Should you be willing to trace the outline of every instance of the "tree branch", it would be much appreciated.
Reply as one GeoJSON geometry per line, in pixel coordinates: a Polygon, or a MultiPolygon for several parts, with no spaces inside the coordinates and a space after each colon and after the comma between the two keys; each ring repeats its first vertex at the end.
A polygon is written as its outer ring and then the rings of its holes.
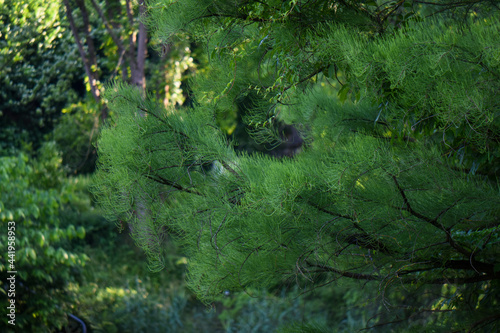
{"type": "Polygon", "coordinates": [[[113,41],[117,47],[118,51],[121,55],[125,50],[121,40],[115,33],[112,26],[110,24],[99,5],[97,4],[95,0],[91,0],[91,2],[93,6],[97,12],[99,16],[103,21],[106,29],[110,35],[113,41]]]}
{"type": "Polygon", "coordinates": [[[396,177],[397,176],[392,175],[392,177],[400,194],[403,199],[404,205],[406,206],[401,209],[408,211],[411,215],[427,222],[439,229],[445,231],[447,241],[450,245],[450,246],[456,250],[460,253],[468,257],[471,257],[471,253],[456,243],[453,239],[451,235],[450,230],[444,227],[444,226],[437,222],[437,219],[454,205],[457,203],[455,202],[451,206],[440,212],[436,218],[432,219],[425,216],[415,211],[411,206],[405,193],[404,189],[402,189],[396,177]]]}
{"type": "Polygon", "coordinates": [[[378,276],[366,274],[343,271],[336,269],[332,267],[320,264],[315,264],[308,261],[305,262],[311,267],[314,267],[319,268],[325,271],[335,273],[341,275],[341,276],[355,279],[360,280],[370,280],[368,281],[380,280],[380,277],[378,276]]]}
{"type": "Polygon", "coordinates": [[[195,190],[191,190],[182,186],[181,185],[157,175],[156,176],[157,178],[154,177],[146,174],[145,177],[159,183],[173,187],[177,189],[178,190],[192,194],[195,194],[201,196],[205,196],[199,192],[195,190]]]}

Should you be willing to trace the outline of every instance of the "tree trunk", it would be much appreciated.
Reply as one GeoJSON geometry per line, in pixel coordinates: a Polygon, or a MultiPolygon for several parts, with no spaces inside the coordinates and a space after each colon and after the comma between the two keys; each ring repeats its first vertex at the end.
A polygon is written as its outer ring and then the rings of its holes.
{"type": "MultiPolygon", "coordinates": [[[[86,53],[80,40],[78,30],[74,21],[71,8],[68,0],[63,0],[66,10],[67,15],[71,30],[78,48],[85,70],[87,76],[89,80],[90,89],[95,101],[100,105],[101,101],[100,93],[97,86],[97,79],[96,74],[93,70],[91,61],[89,61],[89,55],[86,53]]],[[[90,56],[91,59],[95,59],[95,52],[93,56],[94,57],[90,56]]],[[[90,46],[89,51],[90,53],[90,46]]]]}
{"type": "Polygon", "coordinates": [[[76,3],[79,8],[80,9],[84,26],[84,30],[88,51],[87,53],[89,62],[94,76],[97,78],[96,69],[97,71],[97,64],[96,53],[94,43],[91,34],[91,28],[87,9],[83,0],[76,0],[76,3]]]}
{"type": "MultiPolygon", "coordinates": [[[[146,87],[145,80],[144,66],[146,55],[147,32],[144,25],[141,21],[139,24],[139,33],[132,33],[129,40],[129,45],[128,56],[131,73],[131,84],[140,88],[144,92],[146,87]],[[136,56],[135,47],[137,47],[137,54],[136,56]]],[[[134,21],[132,8],[130,0],[126,0],[126,11],[131,29],[134,25],[134,21]]],[[[139,0],[139,15],[145,15],[145,5],[144,0],[139,0]]]]}
{"type": "Polygon", "coordinates": [[[137,69],[136,78],[133,78],[133,80],[136,85],[141,87],[144,92],[146,90],[145,71],[145,61],[147,54],[147,32],[143,19],[145,15],[146,11],[146,6],[144,0],[139,0],[139,34],[137,44],[137,69]]]}

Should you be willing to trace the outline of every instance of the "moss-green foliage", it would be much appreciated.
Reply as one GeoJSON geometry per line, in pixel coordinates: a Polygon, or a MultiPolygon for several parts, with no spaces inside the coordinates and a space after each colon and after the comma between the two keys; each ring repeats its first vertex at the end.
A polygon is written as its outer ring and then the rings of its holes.
{"type": "MultiPolygon", "coordinates": [[[[35,331],[42,332],[61,327],[66,321],[66,313],[71,312],[70,307],[76,296],[66,290],[67,283],[76,282],[88,258],[84,253],[69,250],[69,241],[76,238],[83,238],[86,230],[80,225],[62,225],[60,208],[71,203],[71,186],[63,179],[64,171],[61,167],[61,159],[53,143],[47,143],[41,147],[38,159],[33,159],[24,153],[0,158],[0,219],[4,231],[0,235],[0,243],[3,249],[1,253],[0,269],[3,284],[0,290],[5,296],[7,292],[7,281],[3,278],[8,276],[7,271],[16,270],[16,290],[15,294],[16,314],[15,327],[23,331],[35,331]],[[7,228],[9,220],[15,222],[15,257],[7,256],[8,233],[7,228]]],[[[7,324],[7,308],[2,306],[2,329],[13,329],[14,327],[7,324]]]]}
{"type": "Polygon", "coordinates": [[[207,303],[223,293],[265,287],[275,290],[297,284],[306,291],[342,278],[364,280],[378,292],[387,315],[373,315],[367,326],[377,327],[386,322],[405,323],[410,330],[427,325],[437,330],[492,329],[498,316],[499,236],[500,197],[498,187],[499,47],[497,10],[484,1],[465,8],[463,2],[452,1],[439,8],[410,1],[394,3],[347,1],[232,2],[218,1],[150,2],[150,24],[159,39],[169,37],[177,31],[188,32],[206,48],[212,67],[207,75],[194,79],[193,88],[197,103],[192,109],[174,112],[163,108],[134,89],[118,85],[111,86],[106,97],[116,116],[98,141],[100,155],[95,192],[110,221],[130,223],[135,242],[146,251],[152,270],[159,270],[165,265],[162,246],[166,233],[174,236],[188,254],[188,284],[207,303]],[[275,127],[280,120],[295,124],[302,131],[307,143],[294,159],[235,153],[234,144],[227,139],[224,118],[249,97],[243,118],[256,142],[280,142],[275,127]]]}

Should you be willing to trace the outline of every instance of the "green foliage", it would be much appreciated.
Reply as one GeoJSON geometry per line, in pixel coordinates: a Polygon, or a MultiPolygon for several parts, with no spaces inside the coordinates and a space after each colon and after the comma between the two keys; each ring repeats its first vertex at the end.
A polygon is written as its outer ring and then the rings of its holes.
{"type": "MultiPolygon", "coordinates": [[[[24,331],[48,331],[52,328],[61,327],[66,321],[66,315],[74,299],[74,295],[66,291],[65,286],[79,277],[81,270],[88,258],[85,254],[68,250],[68,242],[74,238],[85,238],[85,229],[77,225],[61,226],[60,207],[71,203],[71,194],[67,190],[63,177],[65,172],[61,167],[61,159],[52,142],[42,146],[37,159],[30,158],[24,153],[20,153],[16,156],[0,157],[0,219],[5,230],[0,236],[0,243],[3,249],[7,248],[7,226],[9,221],[15,222],[15,257],[7,257],[7,251],[2,251],[0,269],[2,276],[6,276],[7,271],[16,270],[16,327],[24,331]],[[11,262],[15,267],[10,267],[11,262]]],[[[1,291],[6,294],[6,280],[2,279],[3,283],[1,291]]],[[[6,307],[2,307],[2,316],[6,318],[6,307]]],[[[4,320],[2,325],[6,325],[4,320]]]]}
{"type": "Polygon", "coordinates": [[[62,15],[60,14],[60,3],[35,0],[1,0],[0,6],[0,80],[2,87],[0,91],[0,116],[2,127],[0,134],[1,148],[5,149],[13,145],[19,145],[20,141],[34,142],[37,149],[40,145],[43,135],[51,130],[63,107],[83,93],[82,74],[83,70],[78,59],[77,51],[62,15]]]}
{"type": "Polygon", "coordinates": [[[326,312],[322,310],[322,305],[318,303],[313,306],[304,304],[303,298],[291,301],[282,294],[275,296],[267,295],[263,292],[252,292],[251,297],[244,293],[232,293],[219,297],[209,308],[198,302],[186,288],[184,283],[185,259],[178,254],[179,250],[170,241],[167,252],[166,269],[159,273],[152,274],[145,269],[141,254],[134,250],[127,234],[117,235],[103,229],[107,225],[101,225],[101,230],[95,230],[86,218],[84,224],[87,232],[83,249],[90,258],[90,262],[83,273],[83,280],[78,284],[70,284],[67,289],[77,296],[73,305],[77,315],[84,320],[93,332],[122,332],[126,331],[143,332],[273,332],[286,321],[296,320],[302,316],[311,316],[318,317],[315,312],[322,311],[321,315],[325,318],[326,312]],[[100,234],[100,242],[90,242],[97,238],[100,234]],[[88,237],[93,233],[97,234],[93,237],[88,237]]]}
{"type": "Polygon", "coordinates": [[[162,243],[166,233],[175,236],[188,255],[188,282],[195,294],[207,303],[224,293],[264,288],[276,289],[297,284],[306,291],[343,279],[363,280],[379,292],[379,313],[366,325],[383,328],[384,323],[405,323],[408,329],[457,330],[491,330],[498,325],[499,234],[500,198],[498,189],[500,74],[497,9],[487,1],[473,2],[449,1],[441,6],[411,1],[390,2],[358,1],[235,1],[151,1],[149,23],[159,40],[186,31],[205,47],[212,67],[192,83],[196,103],[192,109],[172,113],[132,88],[117,84],[108,89],[109,108],[117,113],[111,125],[104,129],[98,143],[100,157],[95,192],[108,218],[118,224],[129,223],[136,243],[146,251],[152,271],[164,267],[162,243]],[[282,142],[275,128],[281,122],[296,124],[307,142],[302,152],[293,159],[235,152],[224,118],[248,98],[243,118],[254,140],[265,143],[282,142]]]}
{"type": "Polygon", "coordinates": [[[325,327],[313,324],[292,324],[284,328],[279,331],[281,333],[325,333],[330,331],[325,327]]]}
{"type": "Polygon", "coordinates": [[[83,286],[72,288],[79,294],[78,307],[79,314],[89,323],[89,327],[95,332],[182,332],[183,322],[180,317],[185,310],[187,298],[183,295],[175,295],[171,289],[153,289],[151,281],[141,281],[136,277],[135,282],[130,285],[118,287],[110,286],[100,286],[95,283],[90,283],[83,286]]]}
{"type": "Polygon", "coordinates": [[[297,298],[292,300],[287,297],[284,289],[279,295],[272,295],[266,291],[248,290],[247,292],[237,293],[233,295],[227,291],[225,295],[218,298],[221,303],[223,309],[220,314],[219,318],[223,324],[226,332],[274,332],[286,323],[292,322],[306,317],[325,320],[325,311],[320,315],[313,313],[319,309],[310,306],[306,306],[303,299],[297,298]]]}
{"type": "Polygon", "coordinates": [[[62,110],[62,114],[49,137],[56,142],[63,156],[63,163],[72,173],[86,173],[91,172],[95,169],[96,153],[94,145],[99,132],[99,117],[98,106],[88,101],[85,103],[81,103],[74,104],[62,110]]]}

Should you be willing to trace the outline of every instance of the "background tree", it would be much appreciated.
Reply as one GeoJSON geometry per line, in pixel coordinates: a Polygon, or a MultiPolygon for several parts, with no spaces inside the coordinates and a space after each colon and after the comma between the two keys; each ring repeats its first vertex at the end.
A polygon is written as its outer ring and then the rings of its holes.
{"type": "Polygon", "coordinates": [[[64,114],[56,129],[52,138],[57,141],[63,151],[64,163],[76,172],[88,172],[93,170],[96,154],[94,149],[95,138],[99,131],[99,115],[102,120],[106,118],[108,110],[102,102],[103,83],[117,79],[139,87],[145,91],[147,81],[149,82],[148,89],[159,99],[163,99],[165,104],[171,103],[179,105],[185,101],[186,91],[183,83],[187,73],[196,68],[190,43],[186,40],[173,45],[155,44],[148,41],[146,29],[140,18],[146,14],[144,1],[135,2],[131,1],[73,1],[63,1],[65,12],[64,20],[69,26],[79,53],[81,65],[85,70],[87,90],[90,94],[89,99],[82,101],[76,101],[62,110],[64,114]],[[73,135],[67,135],[75,132],[79,134],[76,141],[73,135]],[[155,51],[161,49],[161,54],[155,51]]]}
{"type": "Polygon", "coordinates": [[[52,130],[60,114],[60,110],[71,102],[84,96],[83,76],[76,49],[59,11],[60,7],[56,2],[48,4],[44,1],[32,0],[9,0],[0,2],[0,80],[2,84],[0,91],[0,120],[2,127],[0,134],[0,149],[6,149],[12,146],[19,147],[21,141],[28,143],[32,142],[38,149],[44,136],[52,130]]]}
{"type": "MultiPolygon", "coordinates": [[[[67,17],[83,63],[91,92],[96,102],[100,104],[101,98],[99,83],[99,74],[102,63],[98,65],[98,51],[96,47],[93,32],[97,29],[92,25],[103,25],[107,36],[102,36],[104,43],[113,43],[116,50],[117,62],[112,64],[115,72],[120,71],[123,79],[139,87],[143,90],[146,88],[145,71],[145,64],[147,52],[147,33],[144,24],[137,19],[145,13],[145,4],[143,0],[139,1],[135,9],[139,14],[134,16],[134,9],[131,1],[127,0],[123,3],[119,1],[105,1],[101,4],[94,0],[87,2],[83,0],[76,0],[72,3],[68,0],[63,0],[67,17]],[[73,13],[77,8],[79,13],[78,18],[81,18],[81,22],[76,22],[73,13]],[[81,33],[85,38],[86,49],[81,41],[81,33]],[[91,20],[91,13],[94,17],[93,23],[91,20]],[[89,10],[88,5],[92,5],[89,10]]],[[[106,113],[103,113],[103,118],[106,118],[106,113]]]]}
{"type": "Polygon", "coordinates": [[[158,39],[174,38],[178,31],[187,32],[206,49],[212,67],[206,75],[200,76],[193,82],[194,108],[172,114],[134,88],[116,84],[109,89],[109,107],[117,113],[112,126],[105,128],[99,141],[100,159],[95,191],[110,220],[132,224],[136,242],[145,250],[153,270],[161,270],[164,264],[162,245],[166,232],[176,236],[189,255],[188,283],[201,299],[209,302],[225,290],[234,291],[264,286],[271,289],[298,284],[305,292],[344,279],[362,280],[377,288],[388,312],[371,320],[369,325],[404,323],[411,328],[491,330],[498,326],[499,237],[498,233],[500,198],[498,194],[499,88],[498,10],[495,2],[479,1],[422,2],[418,1],[381,2],[373,1],[236,1],[153,1],[149,3],[148,22],[158,39]],[[237,153],[225,121],[229,115],[240,114],[253,140],[273,147],[284,143],[279,124],[292,124],[300,131],[305,144],[301,153],[292,158],[279,159],[261,154],[237,153]],[[401,302],[414,294],[415,302],[401,302]],[[136,117],[139,110],[148,117],[136,117]]]}

